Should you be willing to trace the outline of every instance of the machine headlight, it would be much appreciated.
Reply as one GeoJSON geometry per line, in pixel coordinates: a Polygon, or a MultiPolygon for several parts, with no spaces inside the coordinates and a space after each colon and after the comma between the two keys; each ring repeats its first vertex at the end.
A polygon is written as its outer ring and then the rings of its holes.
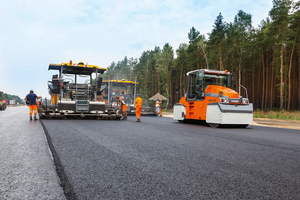
{"type": "Polygon", "coordinates": [[[249,100],[247,98],[243,98],[243,104],[249,104],[249,100]]]}
{"type": "Polygon", "coordinates": [[[224,97],[221,97],[220,99],[220,103],[229,103],[229,99],[224,97]]]}

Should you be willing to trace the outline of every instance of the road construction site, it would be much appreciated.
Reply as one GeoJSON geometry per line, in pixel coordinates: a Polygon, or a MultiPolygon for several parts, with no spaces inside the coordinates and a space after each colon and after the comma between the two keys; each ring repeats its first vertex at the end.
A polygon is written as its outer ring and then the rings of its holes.
{"type": "Polygon", "coordinates": [[[12,107],[0,112],[1,152],[0,199],[213,199],[300,199],[299,181],[300,153],[300,135],[299,130],[277,128],[262,126],[250,125],[246,128],[221,128],[215,129],[203,124],[183,124],[166,117],[142,117],[140,123],[135,123],[135,116],[128,116],[127,120],[120,121],[112,120],[50,120],[28,121],[28,106],[12,107]]]}

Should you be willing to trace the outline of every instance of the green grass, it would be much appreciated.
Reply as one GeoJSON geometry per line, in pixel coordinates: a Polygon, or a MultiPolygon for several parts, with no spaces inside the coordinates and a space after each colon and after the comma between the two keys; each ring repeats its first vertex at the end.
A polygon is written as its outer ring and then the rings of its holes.
{"type": "Polygon", "coordinates": [[[263,118],[274,119],[291,120],[300,120],[300,112],[298,111],[291,112],[285,111],[284,110],[280,112],[281,111],[271,111],[263,112],[265,111],[255,110],[254,113],[253,117],[256,118],[263,118]]]}

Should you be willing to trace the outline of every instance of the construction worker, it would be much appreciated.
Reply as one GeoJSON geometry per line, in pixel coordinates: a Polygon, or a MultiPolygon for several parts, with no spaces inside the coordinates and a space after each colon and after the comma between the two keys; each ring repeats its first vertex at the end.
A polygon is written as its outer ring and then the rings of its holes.
{"type": "Polygon", "coordinates": [[[56,73],[56,77],[58,81],[58,86],[60,91],[60,86],[61,84],[63,89],[64,86],[64,85],[65,84],[61,83],[61,79],[59,78],[57,74],[56,73]]]}
{"type": "Polygon", "coordinates": [[[127,118],[127,105],[124,101],[124,99],[121,95],[121,97],[119,97],[119,99],[121,103],[121,107],[123,118],[122,120],[126,120],[127,118]]]}
{"type": "Polygon", "coordinates": [[[161,103],[158,98],[157,101],[155,103],[156,112],[156,116],[159,117],[160,116],[161,108],[161,103]]]}
{"type": "Polygon", "coordinates": [[[160,117],[162,117],[162,101],[160,101],[159,114],[160,117]]]}
{"type": "Polygon", "coordinates": [[[137,97],[135,101],[135,105],[134,106],[136,110],[136,114],[137,120],[136,122],[140,122],[141,115],[142,105],[142,99],[140,98],[140,94],[137,94],[137,97]]]}
{"type": "Polygon", "coordinates": [[[37,103],[36,99],[40,99],[41,97],[42,96],[37,96],[32,89],[31,91],[30,89],[30,93],[24,98],[25,100],[29,105],[29,110],[30,120],[32,120],[32,113],[34,113],[34,120],[37,120],[36,116],[37,112],[37,103]]]}

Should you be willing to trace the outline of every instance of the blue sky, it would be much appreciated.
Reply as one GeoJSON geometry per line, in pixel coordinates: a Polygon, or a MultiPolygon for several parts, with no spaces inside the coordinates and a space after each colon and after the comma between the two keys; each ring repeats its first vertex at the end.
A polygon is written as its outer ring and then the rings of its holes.
{"type": "Polygon", "coordinates": [[[187,35],[192,25],[203,34],[209,33],[217,16],[221,11],[225,22],[232,22],[239,9],[252,14],[253,26],[257,27],[261,20],[266,18],[272,6],[272,0],[262,0],[258,1],[248,0],[204,0],[142,0],[138,1],[134,0],[50,0],[46,1],[36,0],[0,0],[0,91],[10,94],[18,95],[23,99],[32,88],[38,96],[49,97],[47,89],[47,81],[57,72],[48,70],[49,63],[59,63],[72,61],[77,62],[81,61],[107,68],[111,62],[122,60],[125,56],[139,58],[143,51],[152,49],[156,46],[163,46],[166,42],[170,43],[174,50],[178,48],[180,43],[188,43],[187,35]]]}

